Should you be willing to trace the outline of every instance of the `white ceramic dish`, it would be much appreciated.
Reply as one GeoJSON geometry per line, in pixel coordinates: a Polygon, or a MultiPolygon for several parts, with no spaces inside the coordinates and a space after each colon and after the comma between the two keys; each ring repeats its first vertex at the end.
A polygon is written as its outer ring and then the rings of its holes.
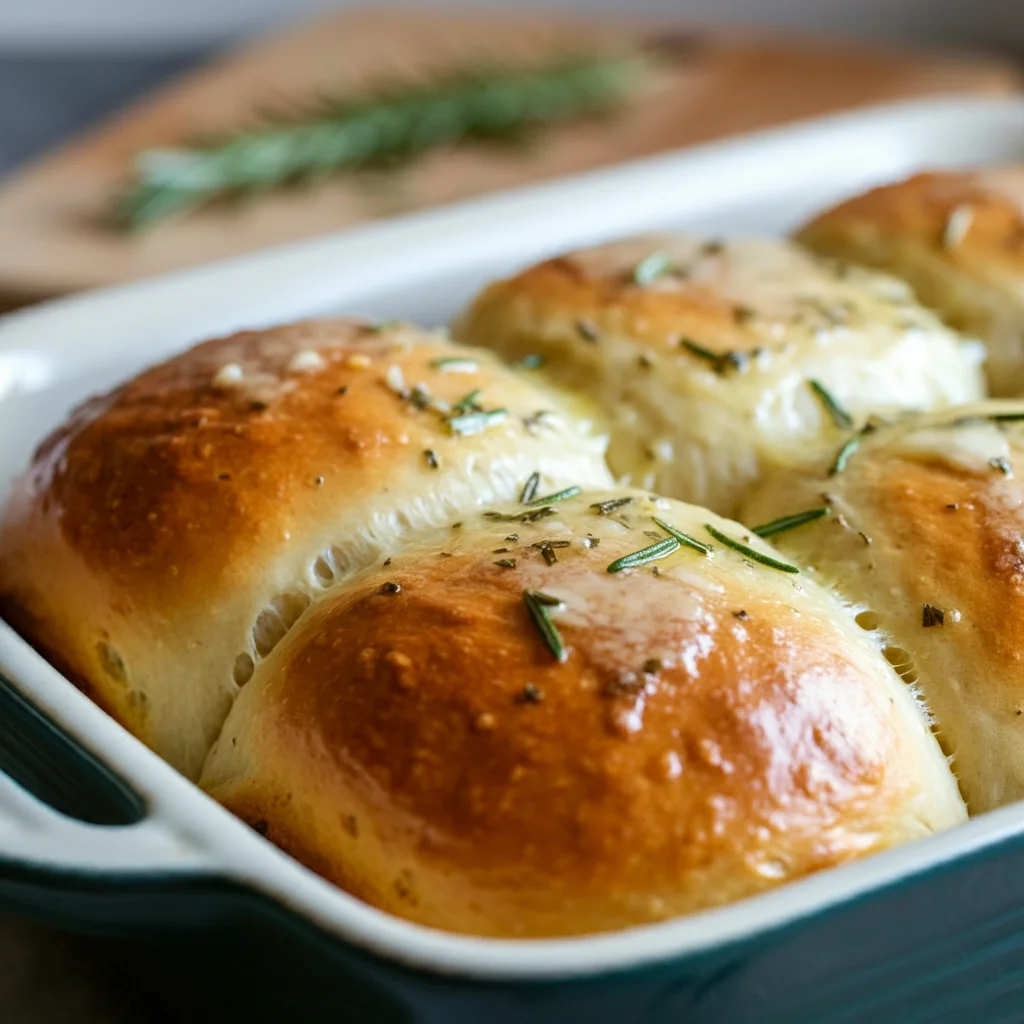
{"type": "MultiPolygon", "coordinates": [[[[0,320],[0,497],[40,437],[80,398],[177,349],[216,333],[334,310],[443,323],[485,279],[568,247],[653,228],[683,227],[719,235],[785,232],[816,209],[846,194],[920,168],[984,164],[1024,157],[1024,100],[938,100],[874,109],[676,153],[535,188],[444,208],[175,275],[48,304],[0,320]]],[[[141,823],[119,828],[86,825],[54,812],[9,780],[0,776],[0,861],[49,870],[123,879],[135,876],[220,877],[257,890],[344,942],[403,964],[461,979],[524,980],[597,977],[605,972],[670,961],[677,964],[837,906],[1024,835],[1024,806],[1010,807],[943,835],[816,876],[755,899],[673,922],[593,938],[520,942],[480,940],[440,934],[384,915],[320,880],[228,815],[104,715],[0,622],[0,675],[134,787],[147,807],[141,823]]]]}

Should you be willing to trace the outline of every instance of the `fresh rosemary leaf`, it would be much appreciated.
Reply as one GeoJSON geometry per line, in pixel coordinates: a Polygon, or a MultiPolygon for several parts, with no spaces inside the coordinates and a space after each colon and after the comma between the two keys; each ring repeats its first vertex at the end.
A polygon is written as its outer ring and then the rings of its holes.
{"type": "Polygon", "coordinates": [[[734,550],[759,563],[783,572],[796,574],[800,571],[797,567],[775,559],[756,550],[725,534],[709,524],[705,524],[706,529],[712,537],[734,550]]]}
{"type": "Polygon", "coordinates": [[[443,372],[466,373],[476,372],[479,368],[479,364],[475,360],[465,357],[458,356],[454,357],[444,357],[432,360],[431,359],[430,366],[443,372]]]}
{"type": "Polygon", "coordinates": [[[711,554],[711,547],[700,542],[665,522],[657,517],[652,517],[653,521],[663,530],[668,533],[682,545],[686,546],[698,551],[703,554],[707,555],[711,554]]]}
{"type": "Polygon", "coordinates": [[[679,339],[679,345],[693,355],[709,362],[717,369],[722,363],[722,355],[718,354],[694,341],[686,337],[679,339]]]}
{"type": "Polygon", "coordinates": [[[645,548],[617,559],[607,566],[607,573],[616,573],[625,569],[636,567],[672,554],[680,548],[680,543],[675,537],[671,536],[645,548]]]}
{"type": "Polygon", "coordinates": [[[922,625],[925,629],[943,625],[945,613],[941,608],[926,603],[923,605],[922,620],[922,625]]]}
{"type": "Polygon", "coordinates": [[[635,501],[634,497],[625,497],[621,498],[608,500],[591,504],[589,507],[595,510],[598,515],[603,516],[608,515],[612,512],[635,501]]]}
{"type": "Polygon", "coordinates": [[[507,410],[503,408],[489,410],[480,410],[449,417],[446,422],[453,433],[464,436],[480,433],[488,427],[501,422],[508,417],[507,410]]]}
{"type": "Polygon", "coordinates": [[[198,145],[146,150],[136,155],[132,177],[115,200],[113,214],[118,225],[134,229],[201,207],[218,198],[276,187],[376,165],[391,166],[432,149],[469,140],[518,138],[532,128],[611,110],[637,87],[648,64],[641,55],[566,55],[532,68],[474,67],[429,80],[405,83],[359,95],[319,102],[315,107],[256,124],[229,137],[198,145]]]}
{"type": "Polygon", "coordinates": [[[1014,422],[1024,420],[1024,411],[1018,412],[1009,412],[992,414],[987,418],[994,422],[1014,422]]]}
{"type": "Polygon", "coordinates": [[[835,425],[842,429],[851,429],[855,426],[853,418],[849,413],[818,380],[812,379],[808,382],[810,387],[823,406],[835,425]]]}
{"type": "Polygon", "coordinates": [[[860,447],[861,439],[859,435],[854,435],[846,441],[837,454],[829,470],[828,475],[832,476],[841,472],[845,469],[850,458],[856,451],[860,447]]]}
{"type": "Polygon", "coordinates": [[[582,488],[574,485],[549,495],[531,500],[525,503],[530,505],[549,504],[567,500],[581,493],[582,488]]]}
{"type": "Polygon", "coordinates": [[[533,370],[541,367],[546,363],[546,358],[543,354],[531,353],[522,357],[514,366],[524,369],[533,370]]]}
{"type": "Polygon", "coordinates": [[[528,504],[532,502],[536,494],[540,481],[540,473],[535,471],[527,480],[521,493],[520,500],[520,504],[528,504]]]}
{"type": "Polygon", "coordinates": [[[495,561],[494,564],[500,567],[511,569],[516,568],[516,559],[512,558],[503,558],[495,561]]]}
{"type": "Polygon", "coordinates": [[[752,528],[752,532],[763,538],[767,538],[817,520],[828,514],[829,510],[826,506],[779,518],[752,528]]]}
{"type": "Polygon", "coordinates": [[[548,506],[537,508],[530,508],[523,513],[511,514],[494,511],[487,511],[482,514],[486,517],[499,522],[517,522],[532,523],[558,513],[555,508],[548,506]]]}
{"type": "Polygon", "coordinates": [[[672,258],[664,252],[657,251],[648,255],[635,266],[633,273],[633,280],[637,285],[646,286],[670,270],[673,264],[672,258]]]}
{"type": "Polygon", "coordinates": [[[476,403],[482,393],[482,389],[474,389],[461,398],[452,406],[452,410],[457,413],[464,413],[472,410],[476,403]]]}
{"type": "Polygon", "coordinates": [[[541,592],[525,589],[523,596],[527,611],[547,647],[557,661],[564,663],[567,659],[567,651],[560,634],[551,617],[551,610],[564,608],[564,602],[541,592]]]}

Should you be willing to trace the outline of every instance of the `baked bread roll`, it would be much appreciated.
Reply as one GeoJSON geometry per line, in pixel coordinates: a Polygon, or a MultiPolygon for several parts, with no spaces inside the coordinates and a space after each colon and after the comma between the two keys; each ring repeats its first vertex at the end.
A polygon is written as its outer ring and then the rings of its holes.
{"type": "Polygon", "coordinates": [[[596,398],[610,420],[609,464],[623,480],[732,515],[747,487],[772,468],[810,460],[838,443],[837,416],[941,406],[982,398],[981,346],[962,340],[916,303],[903,282],[867,271],[841,269],[786,242],[771,240],[709,242],[687,237],[649,235],[551,259],[485,289],[453,327],[456,337],[517,360],[529,355],[545,359],[542,374],[596,398]],[[824,395],[831,395],[843,409],[830,409],[824,395]]]}
{"type": "Polygon", "coordinates": [[[780,557],[741,528],[702,509],[632,491],[594,492],[547,506],[508,506],[467,517],[460,526],[423,538],[319,601],[260,666],[235,703],[200,781],[215,798],[316,871],[382,909],[437,928],[473,934],[517,937],[579,934],[627,927],[727,902],[957,823],[966,815],[948,765],[908,689],[835,600],[804,576],[756,560],[780,557]],[[656,518],[713,550],[678,544],[656,518]],[[753,553],[731,549],[722,536],[748,544],[753,553]]]}
{"type": "Polygon", "coordinates": [[[450,523],[478,506],[513,498],[536,471],[542,493],[558,486],[608,484],[603,445],[580,401],[563,398],[502,365],[489,353],[457,348],[444,338],[401,325],[381,329],[353,320],[328,319],[210,341],[139,376],[111,394],[88,402],[40,447],[28,472],[17,483],[0,528],[0,612],[117,719],[179,769],[195,778],[237,691],[316,595],[394,549],[413,529],[450,523]]]}
{"type": "Polygon", "coordinates": [[[1024,485],[1024,405],[1005,401],[984,403],[879,429],[862,437],[859,447],[849,453],[842,471],[778,477],[751,497],[743,517],[752,526],[795,513],[827,509],[827,514],[772,537],[787,557],[811,569],[818,580],[842,594],[909,685],[921,693],[936,720],[939,740],[950,755],[969,809],[976,814],[1024,797],[1024,663],[1020,660],[1024,627],[1024,485]]]}
{"type": "Polygon", "coordinates": [[[922,302],[936,309],[949,324],[983,340],[988,347],[987,373],[990,392],[997,397],[1024,394],[1024,168],[1005,168],[980,171],[919,174],[907,180],[877,188],[826,211],[799,232],[798,239],[819,252],[890,271],[909,281],[922,302]]]}

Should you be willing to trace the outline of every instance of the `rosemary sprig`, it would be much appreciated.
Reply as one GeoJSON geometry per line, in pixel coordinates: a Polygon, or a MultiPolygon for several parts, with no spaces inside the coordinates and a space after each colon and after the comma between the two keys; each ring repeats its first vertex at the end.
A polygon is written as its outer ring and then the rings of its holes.
{"type": "Polygon", "coordinates": [[[616,573],[625,569],[636,567],[672,554],[680,548],[680,543],[673,535],[640,550],[623,556],[609,564],[606,571],[610,573],[616,573]]]}
{"type": "Polygon", "coordinates": [[[990,415],[988,419],[996,423],[1005,422],[1015,422],[1024,420],[1024,411],[1016,412],[995,413],[990,415]]]}
{"type": "Polygon", "coordinates": [[[712,537],[729,547],[761,564],[783,572],[795,574],[801,572],[797,567],[775,559],[756,550],[725,534],[709,524],[705,524],[705,528],[712,537]]]}
{"type": "Polygon", "coordinates": [[[853,417],[818,380],[812,379],[807,382],[811,389],[831,418],[834,424],[841,429],[852,429],[854,425],[853,417]]]}
{"type": "Polygon", "coordinates": [[[828,514],[829,510],[827,507],[820,507],[811,510],[779,518],[752,528],[752,532],[763,538],[767,538],[817,520],[828,514]]]}
{"type": "Polygon", "coordinates": [[[836,475],[844,470],[849,460],[859,447],[861,443],[861,439],[860,435],[853,435],[842,446],[836,456],[828,472],[829,476],[836,475]]]}
{"type": "Polygon", "coordinates": [[[567,500],[580,494],[583,489],[579,486],[573,485],[562,490],[539,498],[535,498],[527,502],[528,505],[544,505],[567,500]]]}
{"type": "Polygon", "coordinates": [[[567,659],[567,651],[556,625],[551,617],[552,610],[564,609],[564,601],[538,591],[524,590],[523,596],[527,611],[548,649],[557,661],[564,663],[567,659]]]}
{"type": "Polygon", "coordinates": [[[700,542],[679,530],[657,517],[652,517],[653,521],[662,529],[679,541],[681,545],[689,547],[705,555],[710,555],[712,551],[711,547],[700,542]]]}
{"type": "Polygon", "coordinates": [[[640,55],[566,55],[531,68],[472,67],[429,80],[399,84],[362,95],[322,100],[313,108],[260,123],[234,136],[193,146],[146,150],[136,155],[133,176],[115,200],[113,214],[117,225],[136,229],[197,208],[226,195],[266,189],[342,171],[407,160],[427,150],[468,140],[517,138],[542,125],[610,111],[636,88],[647,62],[640,55]]]}

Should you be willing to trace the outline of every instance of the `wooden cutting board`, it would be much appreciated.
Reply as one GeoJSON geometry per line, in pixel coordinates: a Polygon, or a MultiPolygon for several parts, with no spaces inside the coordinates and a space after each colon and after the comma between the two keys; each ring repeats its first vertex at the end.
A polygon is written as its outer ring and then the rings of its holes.
{"type": "Polygon", "coordinates": [[[709,139],[864,104],[943,93],[1006,94],[1021,87],[1021,75],[1015,66],[1002,58],[908,53],[808,39],[791,39],[650,22],[483,15],[468,12],[365,10],[339,13],[232,52],[0,183],[0,307],[8,307],[80,289],[141,277],[484,192],[521,185],[709,139]],[[108,227],[104,213],[135,152],[144,147],[167,144],[240,127],[265,108],[486,58],[535,61],[542,55],[632,39],[657,41],[673,58],[643,94],[610,121],[552,127],[527,147],[466,147],[432,154],[403,170],[369,177],[338,176],[306,191],[278,191],[235,207],[212,208],[132,237],[108,227]]]}

